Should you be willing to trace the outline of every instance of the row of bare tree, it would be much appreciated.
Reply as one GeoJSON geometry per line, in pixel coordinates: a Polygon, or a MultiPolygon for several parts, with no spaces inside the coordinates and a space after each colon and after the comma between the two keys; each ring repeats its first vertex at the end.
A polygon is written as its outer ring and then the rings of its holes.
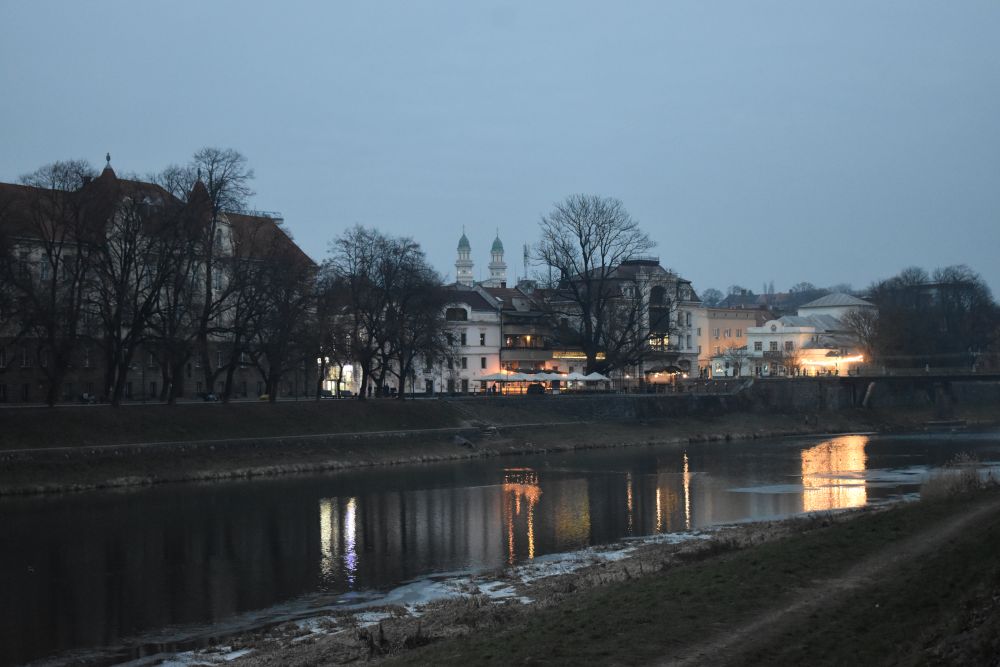
{"type": "Polygon", "coordinates": [[[104,374],[101,392],[115,406],[123,399],[130,368],[147,360],[135,358],[141,353],[151,354],[162,377],[161,398],[173,402],[180,393],[193,361],[208,393],[224,378],[223,399],[232,396],[234,369],[251,364],[258,369],[272,398],[280,379],[303,358],[313,331],[308,321],[314,311],[314,266],[275,224],[243,216],[233,225],[251,192],[249,185],[254,173],[237,151],[207,148],[195,154],[190,164],[144,179],[119,179],[108,167],[100,176],[84,161],[57,162],[22,178],[21,186],[4,186],[0,194],[0,334],[31,350],[31,365],[38,368],[46,381],[46,400],[51,406],[60,398],[65,380],[75,366],[90,366],[90,349],[99,350],[104,374]]]}

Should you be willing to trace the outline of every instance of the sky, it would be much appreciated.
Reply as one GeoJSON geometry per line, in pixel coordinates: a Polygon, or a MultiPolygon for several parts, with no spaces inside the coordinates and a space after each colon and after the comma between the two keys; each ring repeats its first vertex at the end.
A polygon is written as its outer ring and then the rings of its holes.
{"type": "Polygon", "coordinates": [[[618,198],[657,244],[656,255],[701,290],[737,284],[758,291],[771,280],[779,292],[796,283],[867,285],[909,266],[970,265],[1000,294],[1000,7],[995,0],[836,1],[478,2],[167,2],[0,0],[0,181],[10,182],[54,160],[84,158],[100,167],[108,151],[117,173],[149,173],[186,161],[201,146],[233,147],[246,155],[256,173],[252,208],[280,211],[296,241],[317,261],[326,258],[329,241],[356,223],[416,239],[445,278],[454,280],[457,242],[465,227],[478,277],[488,278],[489,249],[497,230],[505,246],[509,280],[523,276],[522,246],[538,242],[538,220],[568,195],[582,193],[618,198]]]}

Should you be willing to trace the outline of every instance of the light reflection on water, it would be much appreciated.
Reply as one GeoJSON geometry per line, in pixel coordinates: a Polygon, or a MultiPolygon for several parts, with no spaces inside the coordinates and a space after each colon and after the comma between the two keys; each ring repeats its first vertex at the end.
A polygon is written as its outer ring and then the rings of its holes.
{"type": "Polygon", "coordinates": [[[866,505],[867,493],[864,477],[867,459],[864,451],[870,437],[865,435],[848,435],[831,439],[801,452],[802,468],[802,499],[803,511],[808,512],[851,508],[866,505]]]}
{"type": "Polygon", "coordinates": [[[0,592],[0,665],[26,662],[60,649],[104,644],[168,625],[213,622],[313,593],[338,598],[348,592],[390,588],[433,572],[502,567],[550,554],[641,535],[703,528],[716,524],[854,507],[915,491],[930,470],[967,450],[986,460],[998,460],[1000,434],[888,438],[863,436],[705,444],[694,447],[644,447],[520,459],[518,468],[503,459],[224,484],[166,486],[126,493],[0,500],[0,592]]]}

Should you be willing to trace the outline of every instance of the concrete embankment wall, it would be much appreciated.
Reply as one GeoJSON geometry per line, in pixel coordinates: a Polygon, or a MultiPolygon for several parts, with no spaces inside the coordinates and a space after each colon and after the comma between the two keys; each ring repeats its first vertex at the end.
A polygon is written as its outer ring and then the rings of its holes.
{"type": "Polygon", "coordinates": [[[867,408],[881,410],[899,408],[934,408],[944,412],[962,405],[976,406],[994,404],[1000,406],[1000,382],[917,377],[896,377],[874,378],[856,377],[783,379],[758,379],[744,392],[746,401],[753,410],[770,410],[778,412],[826,412],[857,408],[867,408]]]}

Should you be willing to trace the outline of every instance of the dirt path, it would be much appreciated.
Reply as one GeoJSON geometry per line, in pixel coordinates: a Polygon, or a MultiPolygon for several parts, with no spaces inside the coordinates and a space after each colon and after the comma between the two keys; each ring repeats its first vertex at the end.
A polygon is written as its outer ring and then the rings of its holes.
{"type": "Polygon", "coordinates": [[[1000,500],[983,505],[973,506],[963,515],[934,523],[918,534],[900,542],[892,544],[854,565],[840,577],[818,581],[812,586],[799,590],[794,600],[783,607],[769,610],[743,626],[727,628],[708,640],[682,650],[680,654],[655,664],[674,667],[700,665],[742,664],[741,656],[776,641],[789,625],[827,606],[835,605],[844,597],[874,584],[879,576],[906,562],[910,562],[932,552],[955,538],[985,517],[1000,510],[1000,500]]]}

